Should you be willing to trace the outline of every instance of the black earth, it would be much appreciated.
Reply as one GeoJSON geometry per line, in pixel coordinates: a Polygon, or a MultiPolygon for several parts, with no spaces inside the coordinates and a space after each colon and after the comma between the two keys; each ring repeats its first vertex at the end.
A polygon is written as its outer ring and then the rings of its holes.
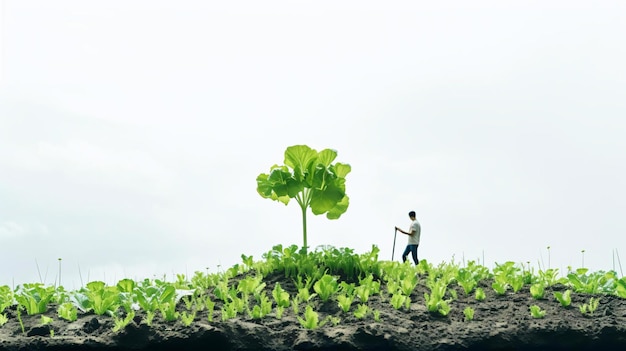
{"type": "MultiPolygon", "coordinates": [[[[303,328],[298,319],[304,309],[304,303],[300,307],[300,315],[295,315],[289,307],[279,320],[273,312],[261,319],[254,319],[245,314],[222,322],[221,305],[217,299],[210,323],[206,310],[199,312],[189,327],[180,322],[165,322],[158,313],[149,327],[145,322],[146,315],[138,312],[133,320],[122,330],[113,333],[114,322],[111,317],[79,313],[77,321],[67,322],[56,316],[56,306],[52,305],[44,315],[51,318],[53,322],[43,325],[41,315],[29,316],[22,312],[23,332],[14,306],[4,310],[9,322],[0,327],[0,351],[49,350],[264,350],[423,350],[622,350],[626,350],[626,300],[615,296],[572,294],[572,307],[562,307],[553,296],[553,291],[564,291],[566,286],[556,285],[546,289],[545,299],[533,299],[527,286],[516,293],[509,291],[504,295],[497,295],[491,287],[491,281],[481,281],[481,285],[486,293],[486,300],[478,302],[473,295],[466,296],[461,287],[449,286],[457,291],[457,299],[450,302],[451,310],[447,316],[430,313],[425,308],[424,293],[429,291],[421,282],[412,293],[410,308],[395,310],[386,296],[377,295],[370,297],[367,303],[371,311],[378,311],[378,321],[372,313],[361,319],[356,318],[353,313],[360,302],[355,301],[350,312],[344,313],[333,300],[323,303],[318,299],[311,302],[321,321],[327,321],[324,325],[312,330],[303,328]],[[589,302],[591,297],[599,297],[599,307],[591,314],[583,314],[577,306],[589,302]],[[535,304],[546,312],[543,318],[532,318],[529,308],[535,304]],[[473,320],[466,320],[463,311],[469,305],[475,312],[473,320]],[[328,316],[335,317],[336,324],[327,320],[328,316]]],[[[291,280],[274,274],[264,280],[271,292],[276,282],[293,295],[296,288],[291,280]]],[[[181,313],[186,307],[182,301],[177,307],[181,313]]]]}

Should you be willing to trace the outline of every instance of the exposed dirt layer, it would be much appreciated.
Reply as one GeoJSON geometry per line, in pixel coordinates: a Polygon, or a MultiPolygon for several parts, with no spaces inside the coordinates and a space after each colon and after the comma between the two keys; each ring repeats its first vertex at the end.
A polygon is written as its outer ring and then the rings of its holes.
{"type": "MultiPolygon", "coordinates": [[[[377,295],[370,298],[367,304],[372,309],[380,311],[380,321],[376,322],[371,314],[363,319],[357,319],[353,313],[359,303],[354,301],[351,312],[343,313],[334,301],[322,302],[316,299],[313,304],[322,321],[328,315],[340,317],[340,322],[335,325],[329,322],[314,331],[303,328],[290,307],[279,320],[273,312],[262,319],[253,319],[244,314],[222,322],[220,305],[217,301],[213,314],[214,321],[209,322],[206,309],[199,313],[188,328],[180,321],[167,323],[157,314],[150,327],[145,324],[145,314],[139,313],[126,328],[118,332],[112,331],[114,325],[112,317],[81,314],[76,322],[67,322],[58,318],[55,305],[51,305],[45,316],[53,318],[52,324],[42,325],[41,316],[28,316],[23,313],[24,333],[17,319],[14,306],[5,311],[9,320],[0,330],[0,351],[29,350],[285,350],[535,350],[624,350],[626,346],[626,300],[613,296],[597,295],[601,302],[593,315],[584,316],[579,310],[578,305],[589,302],[590,295],[572,294],[572,307],[564,308],[553,297],[552,292],[566,288],[558,285],[546,290],[545,300],[532,299],[527,286],[517,293],[510,291],[499,297],[490,287],[491,282],[483,280],[482,285],[487,295],[485,301],[477,302],[473,295],[467,297],[461,288],[455,287],[459,298],[451,303],[452,311],[445,317],[429,313],[424,305],[424,293],[429,291],[421,282],[411,296],[410,310],[394,309],[387,298],[377,295]],[[528,310],[530,305],[537,305],[547,312],[543,319],[533,318],[528,310]],[[463,312],[467,305],[475,309],[474,320],[466,321],[463,312]]],[[[270,290],[278,280],[283,288],[293,294],[294,283],[278,275],[265,280],[270,290]]],[[[182,302],[177,306],[182,312],[185,308],[182,302]]]]}

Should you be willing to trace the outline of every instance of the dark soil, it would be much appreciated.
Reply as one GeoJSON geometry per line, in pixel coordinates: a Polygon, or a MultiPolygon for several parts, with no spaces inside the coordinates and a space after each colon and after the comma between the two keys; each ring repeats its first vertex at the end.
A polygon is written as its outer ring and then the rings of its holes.
{"type": "MultiPolygon", "coordinates": [[[[225,321],[221,320],[221,304],[217,301],[213,315],[213,322],[208,321],[206,309],[199,314],[188,328],[179,321],[170,323],[163,321],[158,313],[150,327],[145,324],[145,314],[138,312],[133,321],[124,329],[115,333],[111,330],[114,325],[112,317],[81,314],[76,322],[67,322],[58,318],[55,305],[51,305],[45,316],[53,318],[52,324],[42,325],[40,315],[30,316],[23,313],[24,333],[17,319],[14,306],[6,310],[9,321],[0,328],[0,351],[37,350],[294,350],[545,350],[626,350],[626,300],[613,296],[599,295],[600,305],[593,315],[583,315],[577,306],[589,301],[590,295],[572,294],[572,307],[564,308],[553,298],[552,291],[566,289],[558,285],[546,289],[546,299],[538,300],[531,297],[527,286],[517,293],[510,291],[499,297],[490,287],[491,282],[483,280],[482,285],[487,295],[484,301],[478,302],[473,295],[466,297],[461,287],[454,287],[459,298],[452,302],[450,315],[444,317],[430,313],[425,309],[424,294],[428,289],[421,282],[411,296],[410,310],[394,309],[387,298],[375,294],[367,303],[370,308],[380,311],[380,321],[376,322],[371,314],[363,319],[357,319],[352,312],[356,309],[358,302],[354,301],[351,312],[343,313],[334,301],[323,303],[317,298],[312,302],[322,321],[328,315],[340,317],[338,325],[328,323],[315,330],[307,330],[301,326],[291,308],[286,309],[281,320],[273,313],[257,321],[245,315],[225,321]],[[543,319],[533,318],[528,310],[530,305],[537,305],[547,312],[543,319]],[[467,305],[475,309],[474,320],[465,321],[463,311],[467,305]],[[50,329],[54,330],[54,336],[50,336],[50,329]]],[[[284,277],[274,276],[265,280],[269,293],[277,281],[294,296],[294,283],[284,277]]],[[[186,308],[181,300],[178,307],[182,312],[186,308]]]]}

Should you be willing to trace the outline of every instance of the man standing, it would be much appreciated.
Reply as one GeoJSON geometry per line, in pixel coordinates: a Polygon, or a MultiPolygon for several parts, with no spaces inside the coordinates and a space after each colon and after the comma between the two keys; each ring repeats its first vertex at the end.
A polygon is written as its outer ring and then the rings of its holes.
{"type": "Polygon", "coordinates": [[[408,235],[408,243],[402,257],[403,262],[405,262],[409,253],[412,253],[412,257],[416,266],[418,263],[417,251],[420,239],[421,227],[419,223],[416,219],[415,211],[410,211],[409,216],[411,220],[410,228],[408,232],[403,230],[397,226],[394,228],[404,234],[408,235]]]}

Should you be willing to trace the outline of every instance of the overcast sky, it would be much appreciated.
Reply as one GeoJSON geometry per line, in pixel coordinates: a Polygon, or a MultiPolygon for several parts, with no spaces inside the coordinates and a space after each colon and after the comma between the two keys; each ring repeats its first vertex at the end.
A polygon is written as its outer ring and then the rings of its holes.
{"type": "MultiPolygon", "coordinates": [[[[338,160],[353,166],[346,182],[351,207],[338,221],[308,214],[308,244],[350,247],[360,254],[377,244],[383,259],[391,259],[395,225],[409,229],[408,211],[415,210],[423,231],[418,255],[433,262],[479,259],[489,266],[507,261],[539,263],[563,270],[583,264],[593,270],[612,270],[615,249],[626,267],[626,25],[626,2],[622,1],[170,1],[47,1],[3,0],[0,9],[0,285],[41,281],[52,284],[58,275],[58,258],[62,258],[62,283],[68,288],[79,288],[82,282],[159,276],[227,268],[239,262],[242,253],[258,259],[274,245],[302,244],[300,209],[295,202],[285,206],[257,195],[255,178],[283,159],[285,147],[297,144],[338,150],[338,160]]],[[[399,260],[407,238],[398,233],[394,259],[399,260]]]]}

